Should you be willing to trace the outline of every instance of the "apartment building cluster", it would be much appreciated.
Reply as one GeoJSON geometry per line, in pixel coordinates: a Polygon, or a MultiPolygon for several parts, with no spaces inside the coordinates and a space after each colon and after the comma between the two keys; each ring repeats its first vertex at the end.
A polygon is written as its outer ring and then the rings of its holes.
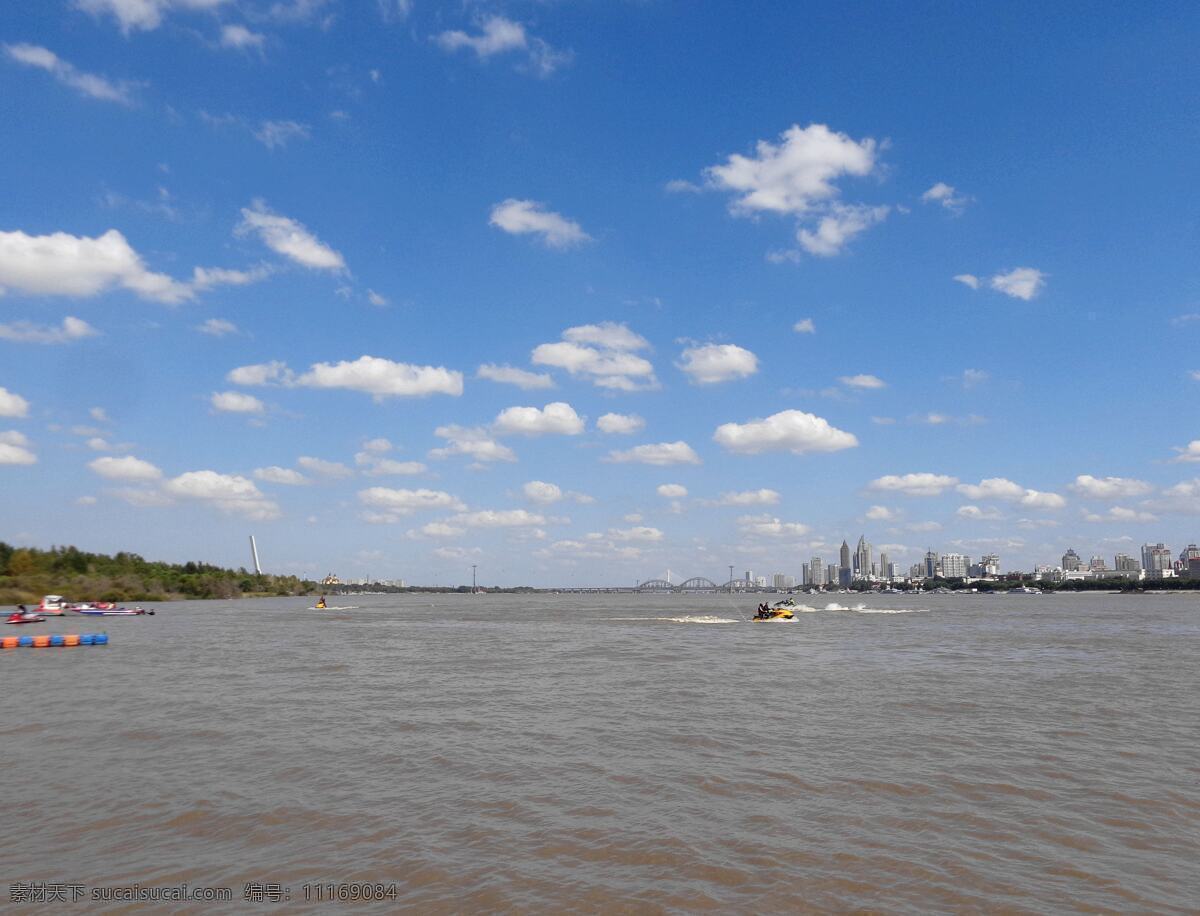
{"type": "Polygon", "coordinates": [[[1038,565],[1033,572],[1040,580],[1052,582],[1093,579],[1109,579],[1131,581],[1158,580],[1174,578],[1200,579],[1200,547],[1193,543],[1184,548],[1177,557],[1163,542],[1142,545],[1140,558],[1123,553],[1115,554],[1111,568],[1101,556],[1092,556],[1086,563],[1072,547],[1063,554],[1060,565],[1038,565]]]}

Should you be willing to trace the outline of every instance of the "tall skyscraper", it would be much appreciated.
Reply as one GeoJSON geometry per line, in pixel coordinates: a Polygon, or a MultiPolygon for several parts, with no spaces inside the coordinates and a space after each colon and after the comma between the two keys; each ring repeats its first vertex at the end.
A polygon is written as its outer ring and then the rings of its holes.
{"type": "Polygon", "coordinates": [[[1142,568],[1138,560],[1123,553],[1119,553],[1114,558],[1114,568],[1119,572],[1139,572],[1142,568]]]}
{"type": "Polygon", "coordinates": [[[879,562],[879,574],[882,578],[889,579],[891,578],[889,556],[886,551],[881,551],[879,562]]]}
{"type": "Polygon", "coordinates": [[[968,569],[970,565],[969,557],[955,553],[942,555],[940,559],[942,576],[947,579],[957,578],[966,579],[968,575],[968,569]]]}
{"type": "Polygon", "coordinates": [[[810,560],[808,568],[809,569],[808,584],[818,587],[822,587],[826,582],[824,562],[821,558],[813,556],[810,560]]]}
{"type": "Polygon", "coordinates": [[[865,539],[865,535],[860,535],[854,558],[854,570],[856,579],[868,579],[872,574],[873,561],[871,545],[865,539]]]}
{"type": "Polygon", "coordinates": [[[923,575],[928,578],[932,578],[938,575],[939,569],[938,556],[934,551],[928,550],[925,556],[923,575]]]}
{"type": "Polygon", "coordinates": [[[1063,555],[1061,564],[1064,571],[1078,571],[1081,567],[1081,559],[1072,547],[1063,555]]]}
{"type": "Polygon", "coordinates": [[[839,575],[838,582],[841,587],[847,587],[852,583],[853,577],[853,568],[851,564],[851,557],[850,548],[844,539],[839,552],[839,575]]]}
{"type": "Polygon", "coordinates": [[[1170,549],[1161,542],[1155,545],[1146,544],[1142,548],[1142,566],[1149,574],[1158,573],[1173,568],[1173,560],[1170,549]]]}

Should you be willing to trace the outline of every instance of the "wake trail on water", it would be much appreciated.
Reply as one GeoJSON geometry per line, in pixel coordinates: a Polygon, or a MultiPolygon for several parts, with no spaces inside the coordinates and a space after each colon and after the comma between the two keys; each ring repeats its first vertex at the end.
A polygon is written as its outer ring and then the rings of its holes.
{"type": "Polygon", "coordinates": [[[607,619],[622,621],[656,621],[682,623],[705,624],[727,624],[743,622],[737,619],[720,617],[710,615],[686,615],[674,617],[620,617],[607,619]]]}

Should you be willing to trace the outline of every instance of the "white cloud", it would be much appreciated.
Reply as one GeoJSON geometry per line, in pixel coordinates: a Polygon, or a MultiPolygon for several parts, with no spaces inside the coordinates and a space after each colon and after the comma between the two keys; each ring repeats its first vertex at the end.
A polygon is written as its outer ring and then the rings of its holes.
{"type": "Polygon", "coordinates": [[[209,336],[220,337],[232,334],[236,334],[240,331],[235,324],[225,319],[211,318],[206,320],[203,324],[196,326],[196,330],[209,336]]]}
{"type": "Polygon", "coordinates": [[[3,45],[8,57],[18,63],[44,70],[52,75],[57,81],[74,89],[84,95],[98,100],[115,102],[125,105],[132,105],[131,86],[126,82],[115,83],[99,75],[83,72],[48,49],[40,46],[23,43],[3,45]]]}
{"type": "Polygon", "coordinates": [[[540,236],[542,242],[552,248],[563,249],[589,241],[590,237],[579,224],[555,212],[546,210],[542,204],[534,201],[510,198],[493,206],[489,220],[490,224],[510,234],[534,234],[540,236]]]}
{"type": "Polygon", "coordinates": [[[977,520],[998,520],[1003,518],[1003,515],[997,510],[993,508],[983,508],[973,505],[966,505],[959,507],[956,511],[956,515],[962,518],[977,520]]]}
{"type": "Polygon", "coordinates": [[[694,384],[711,384],[736,379],[749,377],[758,371],[758,360],[755,354],[739,346],[728,344],[711,344],[683,350],[678,367],[690,377],[694,384]]]}
{"type": "Polygon", "coordinates": [[[680,179],[673,179],[665,182],[664,189],[669,193],[701,193],[704,189],[695,183],[691,181],[680,179]]]}
{"type": "Polygon", "coordinates": [[[37,463],[37,456],[29,449],[30,443],[25,435],[17,431],[0,432],[0,465],[29,465],[37,463]]]}
{"type": "Polygon", "coordinates": [[[494,14],[477,22],[480,30],[478,34],[472,35],[460,30],[445,31],[434,37],[434,41],[445,51],[452,52],[465,48],[474,51],[480,60],[486,60],[494,56],[514,52],[522,52],[525,62],[524,68],[539,76],[547,76],[572,59],[571,52],[557,50],[543,40],[529,34],[522,24],[494,14]]]}
{"type": "Polygon", "coordinates": [[[1130,478],[1112,477],[1098,478],[1091,475],[1079,475],[1068,488],[1085,497],[1097,499],[1110,499],[1139,496],[1149,493],[1152,489],[1151,485],[1144,481],[1130,478]]]}
{"type": "Polygon", "coordinates": [[[240,24],[226,24],[221,27],[220,43],[222,47],[240,50],[244,50],[252,48],[261,50],[266,39],[263,34],[254,32],[240,24]]]}
{"type": "Polygon", "coordinates": [[[774,538],[796,538],[805,536],[812,530],[809,526],[799,523],[782,521],[778,518],[764,514],[755,516],[743,516],[737,519],[738,528],[744,535],[774,538]]]}
{"type": "Polygon", "coordinates": [[[1045,286],[1045,274],[1039,270],[1026,267],[1019,267],[1007,273],[999,273],[992,276],[989,282],[992,288],[1012,297],[1028,301],[1034,298],[1045,286]]]}
{"type": "Polygon", "coordinates": [[[493,431],[500,435],[508,435],[517,434],[531,436],[547,434],[578,435],[584,431],[584,422],[570,405],[564,402],[554,402],[548,404],[543,408],[516,406],[505,409],[496,418],[492,426],[493,431]]]}
{"type": "Polygon", "coordinates": [[[540,504],[550,504],[560,501],[563,497],[563,493],[560,487],[552,483],[536,480],[527,482],[523,487],[523,491],[527,499],[540,504]]]}
{"type": "Polygon", "coordinates": [[[815,325],[813,319],[808,318],[797,321],[793,326],[793,330],[797,333],[815,334],[815,325]]]}
{"type": "Polygon", "coordinates": [[[228,475],[209,470],[187,472],[165,482],[162,487],[168,495],[212,505],[220,511],[257,520],[268,520],[280,516],[279,507],[262,493],[250,479],[236,475],[228,475]]]}
{"type": "MultiPolygon", "coordinates": [[[[254,137],[269,149],[283,148],[293,140],[306,140],[310,138],[311,132],[308,125],[290,120],[262,120],[257,130],[252,131],[254,137]]],[[[306,264],[305,266],[326,266],[325,265],[306,264]]],[[[270,245],[274,250],[280,250],[274,245],[270,245]]],[[[332,250],[325,248],[327,252],[332,250]]]]}
{"type": "Polygon", "coordinates": [[[867,488],[871,490],[885,492],[897,492],[912,496],[936,496],[958,483],[958,479],[952,476],[935,474],[927,472],[921,472],[901,475],[886,475],[872,481],[867,488]]]}
{"type": "Polygon", "coordinates": [[[23,418],[28,415],[29,403],[25,398],[0,386],[0,417],[15,418],[23,418]]]}
{"type": "Polygon", "coordinates": [[[876,168],[877,143],[871,138],[857,143],[845,134],[833,132],[824,124],[813,124],[803,128],[796,124],[783,133],[779,145],[766,141],[757,141],[755,157],[732,154],[725,164],[710,167],[705,172],[712,186],[738,194],[733,206],[734,211],[746,214],[764,211],[784,214],[805,215],[820,204],[837,196],[838,190],[833,182],[845,175],[867,176],[876,168]]]}
{"type": "MultiPolygon", "coordinates": [[[[1174,450],[1178,453],[1176,457],[1171,459],[1172,463],[1183,463],[1200,462],[1200,439],[1193,440],[1183,447],[1175,447],[1174,450]]],[[[3,411],[4,391],[0,388],[0,415],[4,415],[3,411]]]]}
{"type": "Polygon", "coordinates": [[[952,279],[963,284],[974,290],[978,289],[980,285],[980,279],[976,275],[963,273],[965,274],[955,275],[952,279]]]}
{"type": "Polygon", "coordinates": [[[210,400],[211,406],[216,410],[222,412],[238,413],[261,414],[265,412],[266,408],[262,401],[252,395],[231,391],[213,393],[210,400]]]}
{"type": "Polygon", "coordinates": [[[97,17],[106,14],[115,18],[123,33],[128,34],[134,30],[154,30],[160,26],[164,15],[171,11],[178,10],[203,11],[216,9],[229,0],[75,0],[75,6],[97,17]]]}
{"type": "Polygon", "coordinates": [[[944,208],[956,214],[963,212],[966,206],[972,199],[966,195],[958,193],[954,187],[943,182],[938,182],[921,195],[921,200],[925,203],[938,203],[944,208]]]}
{"type": "Polygon", "coordinates": [[[546,524],[546,518],[539,514],[522,509],[512,510],[484,510],[466,513],[461,513],[450,518],[451,522],[475,528],[517,527],[539,526],[546,524]]]}
{"type": "Polygon", "coordinates": [[[986,371],[977,369],[968,368],[964,370],[961,376],[961,383],[965,389],[970,389],[988,380],[990,376],[986,371]]]}
{"type": "Polygon", "coordinates": [[[241,236],[256,234],[264,244],[274,251],[305,267],[339,272],[345,270],[345,263],[341,254],[323,243],[302,224],[290,218],[272,213],[262,200],[255,200],[250,207],[241,209],[242,220],[235,229],[235,233],[241,236]]]}
{"type": "Polygon", "coordinates": [[[848,205],[835,204],[818,221],[815,232],[803,227],[798,230],[797,239],[801,246],[811,254],[822,257],[830,257],[839,254],[848,242],[867,229],[885,219],[890,211],[888,206],[848,205]]]}
{"type": "Polygon", "coordinates": [[[942,529],[942,525],[935,521],[924,521],[910,524],[906,526],[906,530],[913,532],[928,532],[937,531],[942,529]]]}
{"type": "Polygon", "coordinates": [[[656,491],[659,496],[669,499],[680,499],[688,496],[688,491],[685,486],[678,484],[662,484],[657,487],[656,491]]]}
{"type": "Polygon", "coordinates": [[[321,476],[336,479],[350,478],[354,473],[352,469],[341,463],[309,456],[302,456],[297,459],[297,464],[304,469],[321,476]]]}
{"type": "MultiPolygon", "coordinates": [[[[389,397],[422,397],[434,394],[461,395],[463,390],[463,377],[461,372],[449,370],[444,367],[420,366],[396,362],[384,358],[365,355],[356,360],[314,364],[308,372],[295,378],[295,386],[325,389],[342,389],[358,391],[372,395],[377,402],[389,397]]],[[[287,378],[282,374],[275,374],[279,378],[287,378]]]]}
{"type": "Polygon", "coordinates": [[[508,447],[495,441],[484,428],[469,428],[451,424],[434,429],[436,435],[447,440],[447,445],[430,451],[428,456],[439,459],[457,455],[466,455],[481,463],[501,461],[513,462],[517,460],[515,453],[508,447]]]}
{"type": "Polygon", "coordinates": [[[93,407],[89,409],[89,416],[94,420],[98,422],[109,422],[109,418],[104,408],[100,407],[93,407]]]}
{"type": "Polygon", "coordinates": [[[887,507],[880,505],[872,505],[865,513],[866,517],[871,520],[891,520],[896,517],[895,512],[887,507]]]}
{"type": "Polygon", "coordinates": [[[1106,512],[1102,514],[1090,513],[1084,513],[1085,520],[1092,523],[1111,522],[1158,522],[1158,517],[1151,513],[1117,506],[1113,506],[1106,512]]]}
{"type": "Polygon", "coordinates": [[[390,300],[385,296],[368,287],[367,294],[367,299],[370,304],[376,307],[385,307],[390,304],[390,300]]]}
{"type": "Polygon", "coordinates": [[[960,484],[955,488],[968,498],[973,500],[992,499],[1019,500],[1025,496],[1027,489],[1012,481],[1004,478],[991,478],[981,480],[979,484],[960,484]]]}
{"type": "Polygon", "coordinates": [[[832,452],[858,446],[858,440],[854,435],[831,426],[825,419],[799,410],[785,410],[764,419],[754,419],[744,424],[726,423],[717,428],[713,439],[728,450],[744,454],[756,454],[768,451],[788,451],[797,455],[818,452],[832,452]]]}
{"type": "Polygon", "coordinates": [[[665,466],[679,464],[701,464],[701,459],[685,441],[675,441],[677,442],[641,445],[624,451],[611,451],[605,460],[614,463],[640,463],[658,466],[665,466]]]}
{"type": "Polygon", "coordinates": [[[275,384],[289,385],[294,383],[294,375],[284,362],[277,361],[238,367],[230,371],[226,377],[228,381],[234,384],[249,386],[255,386],[275,384]]]}
{"type": "Polygon", "coordinates": [[[1061,495],[1050,492],[1044,492],[1031,489],[1027,489],[1024,496],[1020,500],[1020,504],[1031,508],[1048,509],[1058,509],[1066,506],[1066,501],[1061,495]]]}
{"type": "Polygon", "coordinates": [[[886,387],[886,383],[874,375],[866,374],[859,374],[852,376],[845,376],[839,377],[839,381],[846,386],[859,389],[880,389],[886,387]]]}
{"type": "Polygon", "coordinates": [[[383,457],[392,447],[388,440],[380,438],[364,443],[363,450],[355,454],[355,464],[365,469],[364,473],[370,476],[411,476],[421,474],[429,470],[425,464],[415,461],[400,461],[383,457]]]}
{"type": "Polygon", "coordinates": [[[506,384],[512,384],[524,390],[550,389],[554,387],[554,382],[550,375],[542,373],[535,373],[506,365],[484,364],[477,369],[476,377],[506,384]]]}
{"type": "Polygon", "coordinates": [[[193,276],[189,286],[194,291],[203,291],[218,286],[242,286],[261,281],[271,275],[272,269],[267,265],[260,265],[250,270],[245,270],[197,267],[193,269],[193,276]]]}
{"type": "Polygon", "coordinates": [[[444,522],[431,522],[417,529],[410,530],[406,535],[411,538],[416,539],[423,537],[430,538],[451,538],[458,537],[465,533],[465,528],[451,525],[444,522]]]}
{"type": "Polygon", "coordinates": [[[597,420],[596,425],[598,430],[607,434],[631,434],[642,430],[646,424],[644,419],[637,415],[625,415],[614,413],[606,413],[597,420]]]}
{"type": "Polygon", "coordinates": [[[87,447],[95,451],[109,451],[113,450],[112,444],[100,437],[93,437],[88,439],[86,443],[87,447]]]}
{"type": "Polygon", "coordinates": [[[94,472],[105,479],[132,482],[147,482],[156,481],[162,478],[162,471],[151,463],[132,456],[123,457],[104,457],[98,458],[89,463],[88,467],[94,472]]]}
{"type": "Polygon", "coordinates": [[[643,526],[637,526],[627,529],[608,529],[607,536],[615,541],[631,542],[658,542],[664,539],[664,533],[655,527],[643,526]]]}
{"type": "Polygon", "coordinates": [[[460,511],[465,508],[459,499],[446,492],[426,489],[396,489],[381,487],[373,487],[358,492],[359,501],[366,506],[379,510],[392,520],[409,515],[416,511],[433,510],[445,510],[460,511]]]}
{"type": "Polygon", "coordinates": [[[776,491],[765,488],[756,490],[733,492],[726,492],[721,494],[718,499],[712,502],[713,505],[724,506],[776,505],[780,500],[782,496],[776,491]]]}
{"type": "Polygon", "coordinates": [[[606,322],[598,325],[587,325],[570,328],[563,332],[563,341],[538,345],[532,352],[531,361],[537,365],[545,365],[564,369],[572,375],[588,376],[596,387],[627,391],[643,390],[658,387],[651,362],[629,351],[646,348],[648,344],[644,339],[622,324],[606,322]]]}
{"type": "Polygon", "coordinates": [[[139,256],[119,231],[111,229],[97,237],[74,236],[63,231],[35,237],[18,230],[10,232],[0,231],[0,291],[8,287],[33,295],[94,296],[114,287],[127,288],[142,298],[174,305],[192,297],[194,292],[189,286],[166,275],[148,271],[139,256]]]}
{"type": "Polygon", "coordinates": [[[288,469],[277,466],[271,466],[263,468],[258,468],[253,473],[256,479],[270,483],[294,486],[311,484],[310,479],[294,469],[288,469]]]}

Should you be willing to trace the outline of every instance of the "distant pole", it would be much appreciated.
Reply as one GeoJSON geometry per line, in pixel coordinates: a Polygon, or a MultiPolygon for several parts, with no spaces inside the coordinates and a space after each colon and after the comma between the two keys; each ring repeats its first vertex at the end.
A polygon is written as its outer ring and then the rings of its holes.
{"type": "Polygon", "coordinates": [[[250,535],[249,539],[252,553],[252,558],[256,575],[261,575],[261,569],[254,535],[250,535]]]}
{"type": "Polygon", "coordinates": [[[476,571],[477,565],[473,563],[472,567],[472,594],[476,594],[476,571]]]}
{"type": "Polygon", "coordinates": [[[731,595],[733,592],[733,566],[732,563],[729,567],[729,589],[731,595]]]}

